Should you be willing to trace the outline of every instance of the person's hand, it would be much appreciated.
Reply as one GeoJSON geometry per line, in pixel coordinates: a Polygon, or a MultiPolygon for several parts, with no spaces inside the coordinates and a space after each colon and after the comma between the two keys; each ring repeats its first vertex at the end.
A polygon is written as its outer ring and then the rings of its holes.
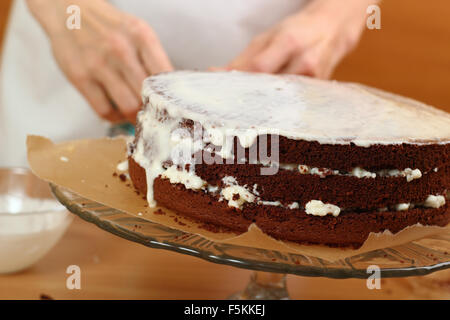
{"type": "Polygon", "coordinates": [[[31,11],[43,27],[49,37],[55,58],[62,70],[74,86],[79,90],[99,116],[112,122],[117,122],[128,120],[134,123],[137,112],[141,105],[141,90],[142,82],[148,75],[174,69],[171,64],[154,31],[142,20],[120,11],[104,0],[28,0],[28,5],[31,11]],[[74,4],[80,6],[81,20],[81,28],[72,30],[66,27],[66,20],[69,16],[66,12],[67,7],[74,4]]]}
{"type": "Polygon", "coordinates": [[[329,78],[335,67],[341,59],[355,47],[361,35],[366,17],[366,9],[369,4],[373,4],[378,1],[358,0],[314,0],[301,11],[287,18],[269,30],[257,36],[244,51],[229,64],[226,69],[232,69],[255,72],[300,74],[323,78],[329,78]]]}

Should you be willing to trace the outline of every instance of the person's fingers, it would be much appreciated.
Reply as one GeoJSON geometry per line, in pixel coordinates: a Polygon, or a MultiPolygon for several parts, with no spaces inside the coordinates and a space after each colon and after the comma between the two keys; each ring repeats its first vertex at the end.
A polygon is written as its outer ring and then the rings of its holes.
{"type": "Polygon", "coordinates": [[[280,73],[291,74],[298,74],[310,76],[315,76],[315,64],[311,57],[304,54],[299,54],[299,55],[292,59],[281,71],[280,69],[280,73]]]}
{"type": "Polygon", "coordinates": [[[268,43],[272,34],[270,33],[264,33],[254,38],[246,49],[233,60],[230,63],[227,67],[231,69],[243,70],[247,70],[249,66],[250,59],[254,57],[257,53],[264,49],[264,48],[268,43]]]}
{"type": "MultiPolygon", "coordinates": [[[[69,80],[85,98],[91,107],[101,118],[114,123],[125,120],[118,110],[114,109],[101,83],[92,76],[98,72],[96,71],[107,67],[100,58],[99,60],[98,56],[90,54],[86,56],[86,60],[90,62],[88,66],[85,65],[78,55],[71,51],[69,51],[62,55],[58,55],[55,57],[57,62],[69,80]]],[[[58,45],[63,46],[68,45],[65,43],[58,45]]]]}
{"type": "Polygon", "coordinates": [[[144,80],[147,76],[147,74],[143,66],[139,62],[137,55],[129,59],[127,63],[121,65],[120,71],[127,82],[137,96],[140,97],[142,89],[142,84],[144,80]]]}
{"type": "Polygon", "coordinates": [[[121,122],[125,120],[118,110],[115,109],[112,105],[104,91],[104,89],[99,84],[94,81],[84,81],[78,88],[83,95],[94,110],[100,117],[113,123],[121,122]]]}
{"type": "Polygon", "coordinates": [[[299,74],[309,76],[321,78],[325,78],[325,72],[329,63],[328,58],[329,56],[326,51],[327,50],[327,46],[325,42],[321,42],[323,43],[319,43],[305,51],[298,54],[290,60],[288,64],[280,71],[280,73],[299,74]]]}
{"type": "Polygon", "coordinates": [[[291,39],[282,35],[278,35],[271,39],[270,43],[264,49],[251,59],[250,59],[248,67],[250,71],[271,73],[275,73],[288,63],[289,59],[294,52],[298,45],[291,39]]]}
{"type": "Polygon", "coordinates": [[[227,67],[209,67],[208,70],[209,71],[215,72],[226,71],[230,71],[231,69],[227,67]]]}
{"type": "Polygon", "coordinates": [[[336,66],[346,55],[351,47],[349,46],[347,41],[342,41],[342,39],[329,34],[327,37],[324,37],[317,41],[306,47],[308,49],[303,52],[301,52],[291,59],[291,60],[281,71],[281,73],[301,74],[315,77],[323,79],[327,79],[330,78],[336,66]]]}
{"type": "Polygon", "coordinates": [[[142,81],[146,78],[146,72],[144,66],[140,62],[136,48],[124,37],[117,36],[111,42],[111,51],[112,53],[109,57],[109,65],[113,65],[118,70],[119,70],[123,77],[127,82],[130,87],[139,98],[141,94],[142,81]]]}
{"type": "Polygon", "coordinates": [[[120,112],[126,119],[134,123],[136,119],[136,115],[139,110],[141,103],[140,99],[133,92],[128,85],[120,75],[116,72],[109,68],[102,68],[97,72],[96,77],[97,79],[102,85],[104,87],[109,98],[113,100],[120,112]]]}
{"type": "Polygon", "coordinates": [[[134,26],[133,33],[140,57],[144,65],[148,75],[159,73],[161,72],[172,71],[173,67],[155,32],[144,22],[140,21],[134,26]]]}
{"type": "Polygon", "coordinates": [[[347,55],[349,51],[352,47],[342,46],[337,45],[333,43],[330,43],[327,49],[322,56],[323,66],[322,74],[319,76],[324,79],[329,79],[332,75],[336,67],[343,58],[347,55]]]}
{"type": "Polygon", "coordinates": [[[164,50],[159,42],[151,39],[147,39],[141,47],[140,50],[140,55],[143,62],[146,68],[147,74],[155,74],[163,72],[172,71],[173,67],[169,59],[164,50]]]}

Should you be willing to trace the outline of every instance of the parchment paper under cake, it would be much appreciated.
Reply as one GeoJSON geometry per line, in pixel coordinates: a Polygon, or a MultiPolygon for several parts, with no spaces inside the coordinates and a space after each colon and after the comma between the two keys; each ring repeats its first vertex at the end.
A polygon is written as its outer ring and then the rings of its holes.
{"type": "Polygon", "coordinates": [[[127,158],[126,145],[126,140],[122,138],[108,139],[110,138],[72,141],[56,144],[46,138],[38,136],[29,136],[27,140],[28,158],[31,169],[39,178],[70,190],[86,198],[117,209],[134,216],[164,225],[182,231],[196,234],[213,241],[272,250],[310,255],[331,261],[351,256],[376,249],[395,246],[441,232],[449,232],[450,228],[414,226],[393,235],[389,232],[377,234],[371,234],[366,242],[357,250],[346,248],[331,248],[324,246],[312,245],[301,245],[290,242],[276,240],[263,233],[253,225],[247,231],[240,235],[229,233],[217,233],[208,231],[192,221],[165,208],[149,208],[147,201],[143,199],[142,194],[136,194],[135,190],[130,184],[130,180],[123,181],[117,176],[113,176],[113,172],[122,173],[117,170],[117,165],[127,158]],[[154,213],[161,209],[166,214],[154,213]]]}

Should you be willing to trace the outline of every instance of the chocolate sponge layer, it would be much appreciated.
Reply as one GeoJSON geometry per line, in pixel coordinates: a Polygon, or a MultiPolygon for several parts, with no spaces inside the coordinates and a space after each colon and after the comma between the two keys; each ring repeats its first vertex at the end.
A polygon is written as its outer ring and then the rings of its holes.
{"type": "Polygon", "coordinates": [[[280,162],[285,163],[293,163],[306,164],[311,166],[336,169],[341,170],[350,170],[355,167],[360,167],[371,171],[383,169],[398,169],[402,170],[406,168],[419,169],[423,172],[429,171],[437,167],[444,167],[449,165],[450,161],[450,144],[414,144],[382,145],[378,144],[367,147],[357,146],[351,143],[347,145],[335,144],[323,144],[313,141],[293,140],[280,136],[279,143],[280,162]]]}
{"type": "Polygon", "coordinates": [[[436,172],[432,170],[418,179],[407,182],[406,177],[390,177],[360,178],[352,176],[338,175],[330,175],[322,178],[317,175],[307,174],[302,174],[297,171],[279,169],[275,175],[260,175],[261,166],[246,164],[224,165],[215,164],[211,165],[199,164],[195,168],[196,174],[212,185],[221,185],[221,179],[225,176],[235,177],[239,185],[247,185],[252,191],[255,184],[261,199],[268,201],[279,201],[286,204],[296,201],[302,206],[312,199],[321,200],[327,203],[331,203],[342,208],[355,208],[364,210],[371,209],[376,209],[401,203],[421,203],[430,195],[443,195],[446,189],[450,189],[450,167],[442,168],[436,172]]]}
{"type": "MultiPolygon", "coordinates": [[[[287,209],[282,207],[263,205],[258,205],[254,203],[247,204],[240,210],[228,206],[227,201],[219,201],[218,196],[186,189],[182,184],[171,184],[167,179],[157,178],[154,182],[154,197],[158,204],[210,226],[222,227],[238,233],[245,232],[250,224],[254,222],[266,233],[277,239],[293,241],[301,243],[322,244],[345,247],[347,246],[358,247],[363,244],[370,232],[380,232],[387,230],[396,233],[404,228],[415,224],[445,226],[450,222],[450,210],[448,204],[438,209],[426,208],[417,208],[404,211],[393,211],[379,212],[375,210],[369,211],[349,211],[343,212],[337,217],[329,216],[321,217],[308,215],[301,209],[287,209]]],[[[147,188],[145,170],[129,157],[129,172],[134,185],[140,192],[146,194],[147,188]]],[[[349,177],[354,180],[369,180],[355,178],[349,177]]],[[[313,199],[318,199],[316,194],[313,199]]]]}
{"type": "MultiPolygon", "coordinates": [[[[450,143],[439,143],[431,141],[425,141],[421,144],[413,144],[409,143],[397,144],[377,144],[366,147],[362,146],[358,146],[352,143],[346,144],[321,144],[316,141],[294,140],[283,136],[273,135],[259,135],[250,148],[261,145],[260,139],[263,138],[267,143],[266,150],[269,155],[272,148],[272,143],[277,144],[274,148],[278,150],[280,163],[293,163],[302,164],[314,167],[327,168],[344,171],[349,171],[356,167],[360,167],[370,171],[375,171],[385,169],[397,169],[402,170],[406,168],[419,169],[423,172],[427,172],[437,168],[442,168],[450,165],[450,143]]],[[[194,121],[188,119],[184,119],[179,123],[179,127],[187,129],[193,134],[194,121]]],[[[141,124],[137,122],[135,144],[141,137],[141,124]]],[[[240,145],[238,138],[233,141],[235,154],[236,152],[236,147],[240,145]]],[[[248,147],[244,151],[248,159],[248,147]]]]}
{"type": "MultiPolygon", "coordinates": [[[[353,209],[357,211],[373,210],[391,206],[401,203],[411,203],[416,204],[424,202],[429,195],[445,195],[446,191],[450,189],[450,167],[446,167],[436,172],[432,170],[418,179],[407,182],[406,177],[391,177],[359,178],[351,176],[332,175],[322,178],[317,175],[301,174],[297,171],[284,170],[280,169],[276,175],[260,175],[260,165],[240,164],[231,165],[223,164],[215,164],[211,165],[197,164],[195,170],[196,174],[211,185],[222,186],[222,177],[227,176],[235,177],[239,185],[247,185],[252,191],[254,184],[261,199],[267,201],[279,201],[287,206],[293,202],[298,202],[301,208],[311,200],[319,200],[336,205],[343,209],[353,209]]],[[[130,171],[135,186],[142,190],[146,190],[146,182],[145,171],[130,157],[130,171]]]]}
{"type": "Polygon", "coordinates": [[[154,186],[155,199],[159,205],[163,206],[203,223],[225,228],[240,233],[247,231],[250,224],[254,222],[262,231],[276,239],[292,241],[300,243],[315,244],[323,244],[331,246],[359,248],[367,238],[370,232],[382,232],[386,230],[396,233],[404,228],[415,224],[445,226],[450,222],[450,211],[448,205],[435,209],[425,209],[417,208],[406,211],[380,212],[374,211],[361,213],[351,212],[341,213],[338,217],[328,216],[323,217],[307,215],[302,209],[289,209],[273,206],[250,204],[245,206],[240,210],[228,206],[226,201],[220,201],[215,197],[203,192],[188,190],[181,184],[172,184],[166,179],[156,178],[154,186]]]}

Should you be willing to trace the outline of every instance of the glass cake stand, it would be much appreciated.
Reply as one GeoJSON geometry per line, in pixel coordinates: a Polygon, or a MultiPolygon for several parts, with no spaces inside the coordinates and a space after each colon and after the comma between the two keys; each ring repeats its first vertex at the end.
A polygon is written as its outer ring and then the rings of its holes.
{"type": "Polygon", "coordinates": [[[149,247],[169,250],[201,258],[211,262],[229,265],[236,267],[254,270],[250,282],[244,292],[233,295],[232,299],[289,299],[286,287],[286,274],[291,274],[312,277],[325,277],[342,279],[347,278],[369,278],[367,268],[371,265],[379,265],[382,278],[393,277],[403,277],[425,275],[440,270],[450,268],[450,234],[442,234],[415,241],[399,246],[372,251],[336,261],[331,262],[316,257],[213,242],[194,234],[187,233],[139,218],[84,198],[64,188],[50,184],[52,192],[56,197],[69,211],[111,233],[131,241],[139,243],[149,247]]]}

